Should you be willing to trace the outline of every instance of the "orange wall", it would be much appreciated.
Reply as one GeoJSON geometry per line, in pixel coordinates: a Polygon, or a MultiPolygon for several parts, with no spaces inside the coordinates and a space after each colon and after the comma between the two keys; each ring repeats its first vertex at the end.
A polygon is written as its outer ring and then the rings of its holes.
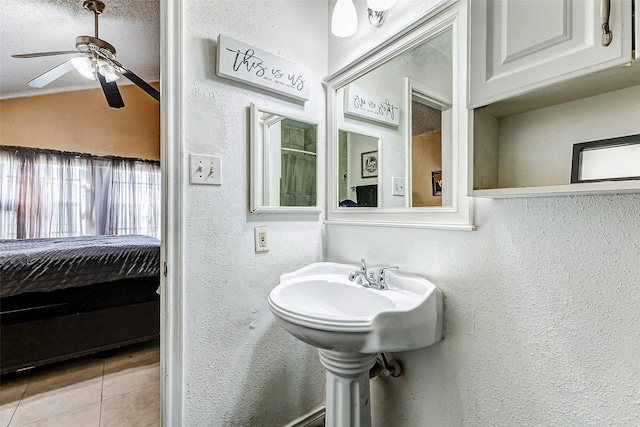
{"type": "Polygon", "coordinates": [[[412,206],[417,207],[438,206],[442,206],[442,196],[433,196],[432,177],[432,171],[442,169],[442,152],[441,131],[436,131],[417,136],[412,137],[412,206]]]}
{"type": "MultiPolygon", "coordinates": [[[[160,152],[160,130],[159,103],[135,85],[118,86],[126,107],[119,109],[109,108],[101,89],[95,89],[21,98],[0,100],[0,144],[5,145],[52,149],[101,155],[112,155],[144,159],[159,160],[160,152]]],[[[156,82],[151,86],[160,87],[156,82]]]]}

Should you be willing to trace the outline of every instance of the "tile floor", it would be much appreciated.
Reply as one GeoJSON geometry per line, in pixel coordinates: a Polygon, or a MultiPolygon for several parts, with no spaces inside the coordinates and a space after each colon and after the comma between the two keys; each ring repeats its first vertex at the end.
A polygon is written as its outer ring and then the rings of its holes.
{"type": "Polygon", "coordinates": [[[123,348],[115,355],[102,359],[95,356],[89,356],[27,371],[0,378],[0,427],[129,427],[147,427],[160,425],[160,395],[159,340],[123,348]]]}

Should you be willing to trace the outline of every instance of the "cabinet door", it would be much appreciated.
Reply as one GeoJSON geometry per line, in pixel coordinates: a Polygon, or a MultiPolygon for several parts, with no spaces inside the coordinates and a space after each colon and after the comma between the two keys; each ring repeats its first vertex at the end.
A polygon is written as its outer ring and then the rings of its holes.
{"type": "Polygon", "coordinates": [[[631,61],[632,49],[632,25],[631,0],[470,0],[469,36],[470,48],[469,56],[470,72],[468,107],[474,108],[525,93],[548,85],[631,61]],[[607,46],[602,46],[602,2],[609,5],[609,27],[612,33],[612,42],[607,46]]]}

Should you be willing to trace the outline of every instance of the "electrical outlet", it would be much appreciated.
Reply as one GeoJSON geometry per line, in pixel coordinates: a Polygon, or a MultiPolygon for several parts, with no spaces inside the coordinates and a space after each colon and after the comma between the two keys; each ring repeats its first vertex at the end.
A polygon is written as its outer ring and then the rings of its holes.
{"type": "Polygon", "coordinates": [[[189,158],[189,162],[190,184],[221,185],[221,158],[217,156],[190,154],[189,158]]]}
{"type": "Polygon", "coordinates": [[[268,227],[254,227],[255,248],[255,252],[264,252],[269,250],[268,241],[268,227]]]}
{"type": "Polygon", "coordinates": [[[392,195],[400,196],[404,196],[405,194],[405,182],[404,178],[398,177],[392,177],[392,195]]]}

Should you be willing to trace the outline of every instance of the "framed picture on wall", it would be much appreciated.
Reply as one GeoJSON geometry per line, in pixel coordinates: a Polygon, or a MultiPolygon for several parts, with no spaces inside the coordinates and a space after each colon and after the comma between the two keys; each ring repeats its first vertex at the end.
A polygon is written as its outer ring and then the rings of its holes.
{"type": "Polygon", "coordinates": [[[361,178],[373,178],[378,176],[378,151],[370,151],[368,152],[361,153],[361,178]]]}
{"type": "Polygon", "coordinates": [[[635,180],[640,179],[640,134],[602,140],[573,144],[573,153],[571,175],[571,183],[624,180],[635,180]]]}
{"type": "Polygon", "coordinates": [[[440,170],[434,170],[436,171],[432,171],[432,195],[435,196],[442,196],[442,171],[440,170]]]}

